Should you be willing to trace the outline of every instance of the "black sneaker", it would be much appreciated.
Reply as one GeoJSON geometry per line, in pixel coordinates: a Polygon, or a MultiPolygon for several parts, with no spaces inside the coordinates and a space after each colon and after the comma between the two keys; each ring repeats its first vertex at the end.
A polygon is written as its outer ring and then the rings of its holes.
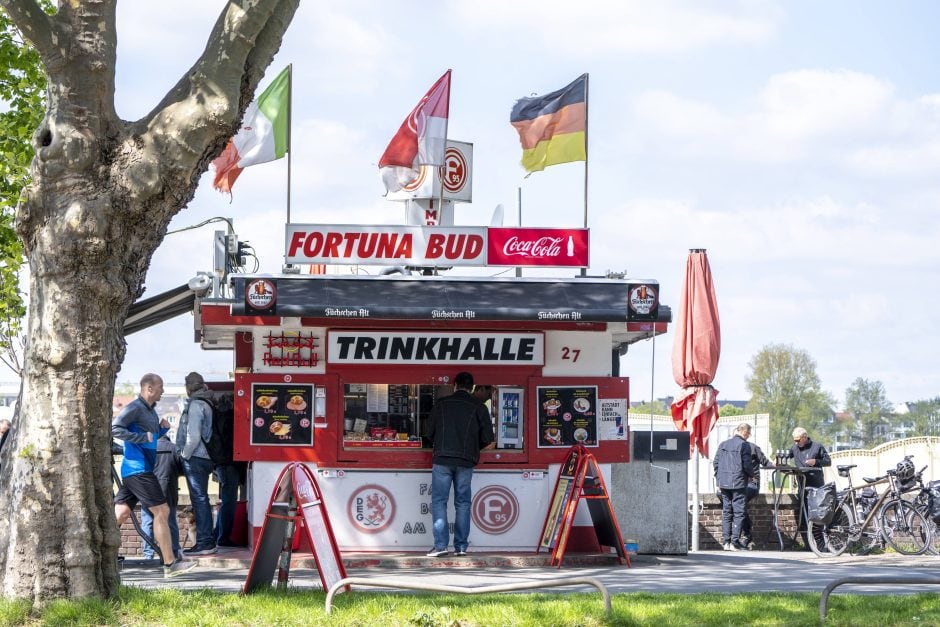
{"type": "Polygon", "coordinates": [[[428,557],[432,557],[436,558],[439,557],[447,556],[449,552],[445,549],[432,548],[426,555],[428,557]]]}
{"type": "Polygon", "coordinates": [[[733,551],[744,551],[748,550],[746,546],[742,545],[739,541],[734,541],[730,543],[730,550],[733,551]]]}
{"type": "Polygon", "coordinates": [[[207,544],[199,545],[199,544],[189,549],[183,551],[186,556],[200,556],[209,555],[217,553],[217,546],[213,543],[211,544],[207,544]]]}

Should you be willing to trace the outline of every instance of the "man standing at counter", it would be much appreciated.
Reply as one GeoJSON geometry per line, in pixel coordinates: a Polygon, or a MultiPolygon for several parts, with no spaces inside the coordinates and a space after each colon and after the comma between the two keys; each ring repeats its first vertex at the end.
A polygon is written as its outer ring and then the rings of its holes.
{"type": "MultiPolygon", "coordinates": [[[[806,487],[818,488],[824,486],[824,474],[822,468],[831,466],[831,459],[826,449],[820,444],[811,440],[806,430],[801,427],[797,427],[792,431],[793,445],[790,450],[790,455],[794,460],[797,468],[809,469],[801,473],[803,477],[799,487],[800,492],[799,496],[801,503],[801,534],[803,538],[805,547],[809,547],[806,531],[808,525],[806,507],[806,487]]],[[[817,527],[814,535],[820,536],[816,538],[818,546],[822,546],[824,542],[817,527]]]]}
{"type": "Polygon", "coordinates": [[[447,515],[447,507],[451,486],[454,490],[455,515],[453,547],[457,556],[465,556],[468,548],[471,517],[471,486],[473,469],[479,461],[480,451],[495,447],[493,425],[486,407],[470,394],[473,387],[473,376],[467,372],[459,372],[455,378],[455,392],[437,402],[432,410],[428,436],[433,444],[432,473],[432,510],[434,547],[426,554],[430,557],[441,557],[448,554],[449,534],[447,515]]]}

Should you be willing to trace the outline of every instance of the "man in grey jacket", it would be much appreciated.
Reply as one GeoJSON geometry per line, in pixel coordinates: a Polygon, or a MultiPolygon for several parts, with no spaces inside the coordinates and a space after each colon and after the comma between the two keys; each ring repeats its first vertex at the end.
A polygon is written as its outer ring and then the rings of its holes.
{"type": "Polygon", "coordinates": [[[184,550],[184,554],[192,556],[215,554],[217,550],[213,529],[212,512],[208,492],[209,477],[215,467],[203,442],[211,437],[212,429],[212,417],[211,394],[206,385],[202,376],[196,372],[190,372],[185,379],[185,388],[189,399],[182,414],[176,435],[176,444],[182,458],[184,472],[188,484],[196,525],[196,545],[184,550]]]}
{"type": "Polygon", "coordinates": [[[740,423],[737,428],[733,437],[720,444],[713,460],[717,484],[722,494],[722,525],[724,550],[747,550],[740,542],[740,537],[746,514],[748,482],[759,472],[754,466],[751,447],[746,443],[752,429],[748,423],[740,423]]]}

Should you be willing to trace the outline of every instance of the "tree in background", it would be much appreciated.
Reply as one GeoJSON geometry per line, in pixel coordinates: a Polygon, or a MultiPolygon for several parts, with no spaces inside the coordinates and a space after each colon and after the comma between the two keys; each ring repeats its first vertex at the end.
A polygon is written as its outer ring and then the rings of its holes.
{"type": "Polygon", "coordinates": [[[870,448],[884,442],[890,425],[890,419],[893,414],[893,406],[887,399],[884,385],[879,381],[870,381],[859,377],[847,389],[845,395],[845,411],[851,414],[854,420],[864,448],[870,448]]]}
{"type": "Polygon", "coordinates": [[[629,414],[632,416],[638,416],[654,414],[655,415],[660,415],[671,416],[671,410],[666,404],[659,400],[655,400],[651,403],[643,402],[629,408],[629,414]]]}
{"type": "MultiPolygon", "coordinates": [[[[111,407],[116,375],[125,355],[123,328],[130,305],[142,294],[146,270],[172,219],[193,197],[201,175],[234,133],[297,8],[299,0],[226,1],[200,56],[148,115],[137,121],[122,121],[115,112],[116,0],[59,1],[57,14],[47,15],[35,0],[0,0],[0,6],[39,54],[47,83],[46,115],[34,133],[30,180],[16,209],[15,226],[30,266],[28,341],[24,355],[22,405],[17,427],[4,445],[0,489],[0,595],[42,601],[60,597],[116,596],[120,581],[116,559],[121,539],[114,520],[109,462],[111,407]]],[[[151,10],[165,10],[158,2],[151,10]]]]}
{"type": "MultiPolygon", "coordinates": [[[[6,110],[0,111],[0,361],[18,375],[21,371],[22,339],[21,328],[26,309],[19,288],[19,271],[23,262],[23,246],[15,232],[13,223],[15,210],[23,189],[29,180],[29,166],[34,154],[30,139],[42,120],[45,112],[45,78],[38,53],[24,42],[6,13],[0,11],[0,99],[6,110]]],[[[52,10],[48,0],[41,2],[44,9],[52,10]]]]}
{"type": "Polygon", "coordinates": [[[744,415],[748,413],[746,408],[741,408],[736,406],[729,403],[724,405],[719,408],[719,415],[722,417],[728,417],[744,415]]]}
{"type": "Polygon", "coordinates": [[[764,347],[749,363],[751,374],[745,381],[751,396],[745,413],[768,413],[770,417],[770,437],[773,448],[788,448],[791,444],[790,434],[795,426],[803,426],[812,435],[824,431],[824,425],[831,419],[834,400],[821,389],[815,362],[806,351],[782,344],[771,344],[764,347]]]}
{"type": "Polygon", "coordinates": [[[914,435],[923,436],[940,436],[940,396],[933,399],[917,401],[909,404],[909,413],[906,418],[912,423],[914,435]]]}

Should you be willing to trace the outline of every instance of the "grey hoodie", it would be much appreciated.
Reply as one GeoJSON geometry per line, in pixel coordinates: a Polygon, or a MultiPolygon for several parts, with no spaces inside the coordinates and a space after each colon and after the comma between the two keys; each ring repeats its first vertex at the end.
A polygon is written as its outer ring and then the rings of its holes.
{"type": "Polygon", "coordinates": [[[193,456],[207,459],[211,459],[202,441],[210,438],[212,430],[212,409],[207,399],[212,399],[211,393],[205,386],[192,393],[182,414],[176,436],[176,445],[183,459],[188,460],[193,456]]]}

